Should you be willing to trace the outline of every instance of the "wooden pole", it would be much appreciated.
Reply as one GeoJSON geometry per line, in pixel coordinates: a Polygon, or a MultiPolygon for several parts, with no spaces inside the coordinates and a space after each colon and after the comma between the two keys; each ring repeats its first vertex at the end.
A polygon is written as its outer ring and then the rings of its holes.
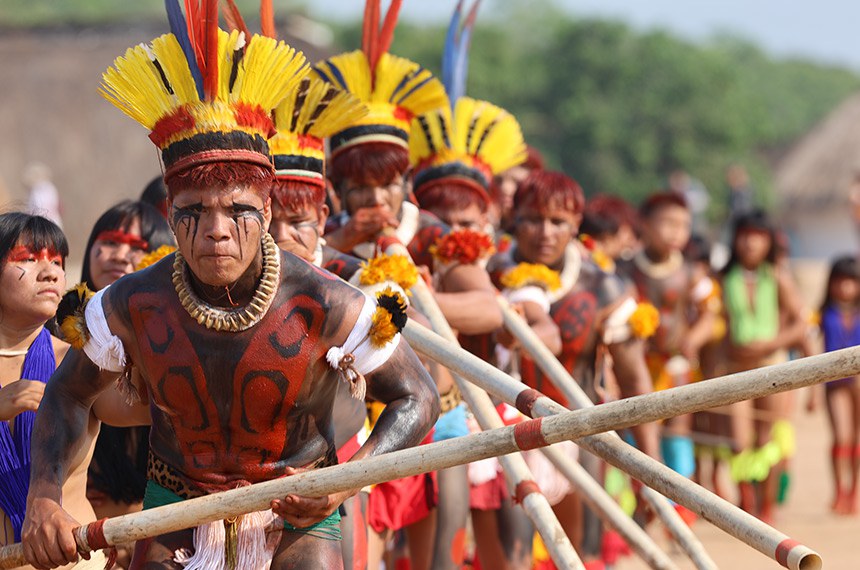
{"type": "MultiPolygon", "coordinates": [[[[125,543],[251,512],[268,509],[271,501],[289,494],[320,496],[440,469],[569,440],[579,439],[617,427],[622,428],[691,412],[860,373],[860,346],[752,371],[579,410],[554,413],[545,402],[553,402],[542,395],[522,408],[544,416],[515,425],[324,468],[128,515],[81,527],[80,535],[88,537],[89,545],[125,543]]],[[[744,540],[791,569],[810,570],[821,567],[820,556],[744,512],[738,519],[691,482],[683,477],[678,490],[673,490],[674,480],[660,472],[656,478],[648,462],[629,465],[634,476],[654,486],[680,502],[690,502],[702,516],[744,540]]],[[[412,340],[424,339],[427,349],[463,375],[465,370],[481,368],[492,380],[510,379],[500,371],[445,341],[425,328],[413,323],[405,329],[412,340]]],[[[22,558],[8,558],[16,545],[3,548],[0,560],[5,568],[22,563],[22,558]]],[[[593,446],[600,452],[604,450],[599,442],[593,446]]],[[[623,451],[629,454],[636,452],[631,448],[623,451]]]]}
{"type": "MultiPolygon", "coordinates": [[[[853,347],[786,363],[730,375],[656,393],[639,396],[577,411],[600,414],[588,417],[589,435],[698,411],[807,386],[860,373],[860,347],[853,347]]],[[[813,551],[695,484],[630,446],[620,445],[617,436],[602,434],[594,437],[583,437],[578,443],[640,481],[688,508],[733,536],[787,567],[807,570],[820,568],[820,557],[813,551]]],[[[537,391],[529,389],[492,366],[452,345],[417,323],[408,323],[404,331],[405,337],[418,351],[465,377],[490,393],[513,405],[530,417],[549,417],[566,409],[537,391]]]]}
{"type": "MultiPolygon", "coordinates": [[[[564,395],[572,409],[590,407],[594,404],[567,370],[534,333],[522,317],[512,309],[506,299],[499,295],[498,300],[505,326],[520,343],[524,349],[555,386],[564,395]]],[[[703,545],[667,500],[656,492],[643,490],[640,495],[649,505],[657,517],[661,519],[677,542],[694,563],[698,570],[717,570],[717,565],[708,554],[703,545]]],[[[626,445],[619,439],[616,444],[620,446],[626,445]]]]}
{"type": "MultiPolygon", "coordinates": [[[[544,543],[550,556],[557,567],[586,570],[582,562],[546,498],[540,491],[523,457],[519,454],[498,457],[510,492],[522,506],[544,543]]],[[[452,375],[458,388],[482,430],[490,430],[502,427],[503,423],[487,393],[454,373],[452,375]]],[[[411,289],[416,306],[429,320],[434,330],[450,342],[457,344],[456,336],[447,321],[425,283],[420,280],[411,289]]],[[[400,244],[394,244],[391,249],[402,255],[409,254],[400,244]]]]}

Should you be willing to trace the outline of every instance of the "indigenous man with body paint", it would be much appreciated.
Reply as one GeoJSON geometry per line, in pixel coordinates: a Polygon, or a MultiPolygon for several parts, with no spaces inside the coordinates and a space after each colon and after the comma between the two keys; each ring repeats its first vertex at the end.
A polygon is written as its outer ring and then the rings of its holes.
{"type": "MultiPolygon", "coordinates": [[[[302,54],[270,38],[218,30],[217,1],[209,0],[186,23],[177,3],[167,3],[172,32],[126,52],[104,76],[103,92],[112,103],[152,131],[150,137],[160,148],[169,195],[169,218],[177,239],[177,253],[102,290],[87,303],[80,325],[87,340],[82,351],[72,349],[48,387],[35,427],[32,484],[23,536],[25,555],[37,568],[51,568],[78,558],[72,529],[80,525],[61,508],[59,491],[70,456],[80,440],[92,401],[132,363],[139,371],[150,397],[152,419],[151,456],[145,508],[176,502],[336,463],[332,409],[339,378],[347,382],[353,397],[371,396],[387,405],[356,459],[417,444],[438,416],[438,396],[427,373],[397,332],[404,325],[403,302],[395,293],[370,298],[293,255],[279,250],[267,231],[271,218],[270,191],[273,173],[267,140],[275,132],[270,112],[300,84],[308,71],[302,54]]],[[[337,507],[355,490],[322,497],[288,496],[272,503],[272,509],[138,542],[132,568],[341,568],[337,507]]],[[[95,548],[105,543],[95,535],[95,548]]]]}
{"type": "MultiPolygon", "coordinates": [[[[550,313],[560,331],[562,344],[560,360],[593,400],[598,401],[602,355],[608,352],[623,396],[628,397],[650,392],[650,380],[644,360],[643,341],[638,337],[646,332],[632,327],[631,319],[637,312],[637,304],[620,279],[599,269],[574,237],[578,231],[584,204],[583,191],[575,181],[560,173],[536,170],[521,184],[514,197],[514,210],[516,217],[516,247],[491,259],[488,269],[503,288],[514,290],[542,289],[545,293],[550,313]]],[[[580,500],[563,478],[557,478],[553,489],[540,487],[554,507],[561,523],[565,527],[584,560],[597,561],[600,555],[600,524],[592,514],[582,525],[580,500]]],[[[565,405],[566,399],[528,358],[522,357],[521,364],[523,382],[565,405]]],[[[639,448],[656,457],[658,448],[655,426],[647,423],[634,429],[639,448]]],[[[591,455],[583,454],[582,462],[595,476],[599,476],[599,463],[591,455]]]]}

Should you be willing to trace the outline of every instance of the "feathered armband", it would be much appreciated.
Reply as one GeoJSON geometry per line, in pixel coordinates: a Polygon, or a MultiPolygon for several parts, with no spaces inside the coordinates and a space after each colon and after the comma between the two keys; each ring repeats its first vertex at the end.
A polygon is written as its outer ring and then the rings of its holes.
{"type": "Polygon", "coordinates": [[[86,322],[85,313],[86,306],[95,293],[82,282],[66,292],[61,300],[57,310],[57,320],[60,324],[59,328],[63,340],[78,350],[82,350],[90,337],[86,322]]]}
{"type": "Polygon", "coordinates": [[[407,305],[404,296],[390,287],[377,294],[375,302],[369,297],[365,297],[365,302],[361,312],[353,328],[343,346],[330,348],[326,355],[328,364],[340,373],[342,379],[349,384],[351,396],[356,399],[363,400],[366,394],[366,382],[364,377],[384,364],[399,345],[400,333],[407,321],[406,311],[407,305]]]}

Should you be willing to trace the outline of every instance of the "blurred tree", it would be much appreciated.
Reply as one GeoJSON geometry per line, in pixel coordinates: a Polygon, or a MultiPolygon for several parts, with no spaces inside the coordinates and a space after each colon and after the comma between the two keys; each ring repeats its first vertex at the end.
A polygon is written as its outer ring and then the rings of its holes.
{"type": "MultiPolygon", "coordinates": [[[[542,150],[552,168],[560,168],[579,180],[588,193],[613,192],[635,201],[656,189],[665,187],[668,173],[680,168],[703,182],[711,193],[711,216],[722,220],[726,212],[725,170],[734,162],[746,165],[763,206],[771,203],[769,174],[772,159],[849,94],[860,88],[860,76],[848,70],[801,61],[771,59],[749,42],[729,36],[718,36],[704,44],[693,44],[662,31],[636,32],[623,23],[595,20],[576,20],[545,2],[508,3],[501,13],[481,15],[473,38],[468,91],[471,96],[488,99],[514,113],[521,122],[527,141],[542,150]]],[[[392,52],[413,59],[438,73],[444,34],[442,26],[417,26],[403,21],[396,34],[392,52]]],[[[360,32],[358,25],[337,28],[338,43],[344,50],[358,47],[360,32]]]]}

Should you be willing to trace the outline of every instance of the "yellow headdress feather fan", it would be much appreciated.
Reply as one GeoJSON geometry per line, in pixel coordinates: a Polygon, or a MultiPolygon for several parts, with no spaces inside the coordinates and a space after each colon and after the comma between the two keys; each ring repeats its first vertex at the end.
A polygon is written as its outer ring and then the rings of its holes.
{"type": "Polygon", "coordinates": [[[523,162],[528,154],[519,124],[513,116],[493,104],[465,97],[469,45],[476,18],[479,0],[475,0],[461,28],[462,2],[458,3],[449,26],[442,57],[442,74],[444,83],[454,109],[439,109],[415,118],[410,137],[410,160],[414,168],[414,192],[420,203],[422,191],[443,182],[457,184],[475,190],[488,204],[490,200],[487,192],[493,176],[523,162]]]}
{"type": "Polygon", "coordinates": [[[519,124],[513,116],[501,108],[484,101],[461,97],[455,105],[453,120],[448,109],[438,110],[414,119],[410,141],[410,160],[415,168],[414,185],[416,196],[420,198],[420,193],[441,180],[454,178],[477,190],[489,201],[487,191],[493,176],[523,162],[526,157],[526,147],[519,124]]]}
{"type": "Polygon", "coordinates": [[[344,91],[316,77],[307,76],[302,79],[298,89],[291,94],[275,109],[274,118],[277,134],[269,142],[277,178],[286,180],[295,179],[324,187],[324,139],[363,118],[368,112],[367,107],[348,91],[344,91]]]}
{"type": "Polygon", "coordinates": [[[380,31],[378,27],[380,0],[366,0],[363,49],[338,55],[318,63],[314,68],[319,77],[352,94],[368,106],[369,113],[331,136],[330,146],[333,154],[356,144],[375,142],[386,142],[407,148],[411,121],[417,115],[448,106],[448,100],[442,83],[428,71],[416,63],[388,53],[401,0],[393,0],[380,31]]]}
{"type": "Polygon", "coordinates": [[[306,60],[302,53],[281,42],[257,34],[249,38],[239,31],[228,33],[218,28],[217,0],[204,0],[192,13],[200,20],[187,23],[177,0],[166,0],[171,32],[153,40],[150,46],[141,45],[131,48],[105,72],[100,92],[111,103],[151,131],[150,138],[161,150],[166,182],[173,176],[197,165],[214,162],[247,162],[272,170],[267,141],[275,133],[271,112],[299,83],[308,72],[306,60]]]}

